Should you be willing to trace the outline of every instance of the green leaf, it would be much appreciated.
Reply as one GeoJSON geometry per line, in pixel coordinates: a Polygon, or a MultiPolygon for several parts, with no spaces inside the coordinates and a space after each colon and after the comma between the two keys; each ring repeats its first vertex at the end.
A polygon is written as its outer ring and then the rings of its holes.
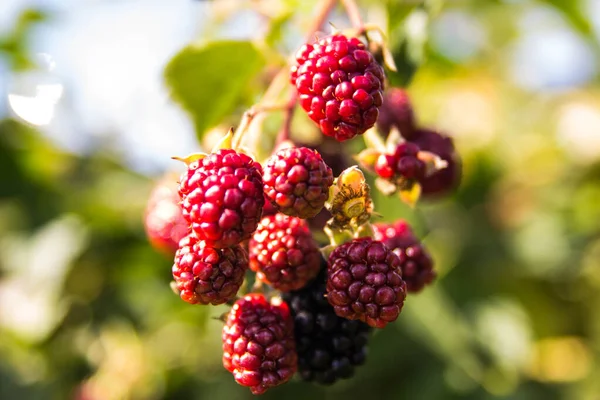
{"type": "Polygon", "coordinates": [[[268,32],[265,38],[265,41],[269,46],[274,47],[283,39],[285,31],[287,25],[294,15],[294,14],[290,9],[275,18],[271,20],[268,32]]]}
{"type": "Polygon", "coordinates": [[[405,19],[415,7],[414,3],[405,2],[396,0],[388,0],[386,5],[388,20],[388,27],[389,33],[393,32],[403,23],[405,19]]]}
{"type": "Polygon", "coordinates": [[[554,0],[546,0],[545,2],[554,7],[563,14],[563,15],[572,26],[582,34],[589,38],[593,38],[593,31],[591,22],[589,17],[585,15],[579,2],[574,1],[554,0]]]}
{"type": "Polygon", "coordinates": [[[418,7],[412,10],[409,14],[405,16],[403,25],[397,29],[394,35],[396,42],[392,44],[392,52],[395,63],[397,67],[397,72],[386,70],[387,75],[392,86],[403,87],[409,83],[417,69],[424,61],[429,20],[429,15],[425,9],[418,7]]]}
{"type": "Polygon", "coordinates": [[[192,115],[199,140],[206,130],[216,125],[226,116],[234,110],[244,90],[264,65],[264,58],[252,43],[243,41],[219,41],[208,43],[202,46],[188,46],[181,51],[170,61],[165,70],[165,79],[173,97],[177,101],[192,115]]]}

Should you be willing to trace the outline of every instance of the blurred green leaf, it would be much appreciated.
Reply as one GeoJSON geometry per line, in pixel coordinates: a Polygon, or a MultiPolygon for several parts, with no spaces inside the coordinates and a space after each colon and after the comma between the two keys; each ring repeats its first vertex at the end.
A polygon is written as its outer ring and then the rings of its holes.
{"type": "Polygon", "coordinates": [[[173,96],[187,111],[191,113],[194,120],[198,137],[201,138],[205,131],[219,123],[223,118],[233,111],[245,87],[254,75],[258,73],[264,64],[264,60],[260,52],[250,42],[238,41],[220,41],[208,43],[202,46],[188,46],[181,51],[170,61],[165,70],[165,78],[173,96]]]}
{"type": "Polygon", "coordinates": [[[429,14],[434,16],[441,12],[445,2],[445,0],[425,0],[425,5],[429,13],[429,14]]]}
{"type": "Polygon", "coordinates": [[[404,17],[403,25],[395,30],[395,32],[391,37],[390,43],[394,60],[397,67],[397,71],[386,70],[387,75],[392,86],[405,86],[409,83],[417,69],[422,63],[425,57],[425,48],[427,41],[427,30],[430,18],[428,13],[425,9],[413,7],[404,17]]]}
{"type": "Polygon", "coordinates": [[[593,30],[591,20],[585,15],[580,6],[580,2],[572,0],[571,1],[559,0],[545,0],[545,2],[560,11],[563,15],[576,30],[590,38],[593,38],[593,30]]]}
{"type": "Polygon", "coordinates": [[[270,24],[268,32],[265,38],[265,41],[269,46],[274,47],[284,38],[286,24],[290,21],[294,14],[290,9],[270,21],[270,24]]]}

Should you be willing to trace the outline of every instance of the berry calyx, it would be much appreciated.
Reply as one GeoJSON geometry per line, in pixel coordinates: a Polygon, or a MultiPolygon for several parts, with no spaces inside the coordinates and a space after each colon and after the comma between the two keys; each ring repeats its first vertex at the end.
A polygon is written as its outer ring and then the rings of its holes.
{"type": "Polygon", "coordinates": [[[248,259],[246,251],[239,245],[228,248],[218,249],[207,246],[206,242],[198,240],[194,232],[180,241],[172,269],[174,279],[181,298],[191,304],[222,304],[234,299],[243,282],[245,272],[248,267],[248,259]]]}
{"type": "Polygon", "coordinates": [[[382,242],[398,256],[400,260],[402,272],[402,278],[406,283],[408,291],[416,293],[422,290],[424,286],[428,285],[436,278],[436,274],[433,261],[427,250],[420,241],[414,234],[407,222],[403,220],[399,220],[391,224],[378,223],[373,225],[374,234],[373,238],[382,242]]]}
{"type": "Polygon", "coordinates": [[[282,149],[269,158],[264,168],[264,173],[263,177],[265,194],[274,207],[284,214],[304,218],[312,218],[320,212],[328,198],[329,188],[333,182],[333,176],[332,171],[323,160],[318,152],[305,147],[291,147],[282,149]]]}
{"type": "Polygon", "coordinates": [[[363,364],[366,358],[369,335],[372,329],[366,324],[357,320],[353,321],[337,316],[325,297],[326,291],[326,270],[325,266],[316,279],[303,289],[283,294],[283,298],[289,305],[294,318],[296,345],[298,354],[298,372],[301,379],[326,385],[330,385],[338,380],[350,378],[354,373],[355,368],[363,364]]]}
{"type": "Polygon", "coordinates": [[[152,191],[149,197],[144,216],[144,226],[146,234],[152,246],[156,249],[172,256],[177,251],[179,241],[189,233],[189,225],[183,216],[180,204],[180,198],[177,192],[176,178],[169,175],[158,182],[152,191]]]}
{"type": "Polygon", "coordinates": [[[262,215],[264,203],[262,173],[262,167],[248,156],[231,149],[220,149],[205,157],[189,164],[188,169],[180,178],[179,192],[182,199],[183,215],[188,221],[199,239],[205,241],[207,245],[217,248],[223,248],[236,245],[249,238],[255,230],[262,215]]]}
{"type": "Polygon", "coordinates": [[[299,218],[287,216],[279,213],[262,219],[249,243],[250,270],[257,272],[257,279],[281,291],[287,291],[300,289],[316,276],[320,268],[320,252],[310,232],[307,222],[299,218]]]}
{"type": "Polygon", "coordinates": [[[399,257],[380,242],[367,237],[352,240],[339,246],[330,255],[328,261],[327,298],[338,316],[353,320],[359,320],[365,322],[373,327],[382,328],[397,319],[403,305],[406,295],[406,284],[403,280],[399,257]]]}
{"type": "Polygon", "coordinates": [[[296,63],[291,70],[291,82],[295,85],[298,92],[300,105],[312,120],[318,124],[323,134],[333,137],[340,141],[348,140],[372,127],[378,119],[379,111],[383,101],[384,73],[382,68],[358,38],[348,38],[341,34],[336,34],[312,44],[304,44],[296,54],[296,63]]]}
{"type": "Polygon", "coordinates": [[[222,334],[223,350],[223,366],[233,374],[234,378],[240,385],[249,387],[253,394],[262,394],[270,388],[280,385],[290,380],[297,368],[297,356],[294,337],[293,322],[288,306],[283,301],[279,304],[269,303],[262,294],[249,294],[236,301],[228,315],[222,334]]]}

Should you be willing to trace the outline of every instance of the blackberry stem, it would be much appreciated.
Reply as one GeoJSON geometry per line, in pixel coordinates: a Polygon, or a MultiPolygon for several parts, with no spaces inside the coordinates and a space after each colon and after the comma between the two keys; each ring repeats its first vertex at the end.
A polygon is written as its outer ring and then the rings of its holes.
{"type": "Polygon", "coordinates": [[[297,99],[297,94],[295,90],[291,91],[290,99],[287,105],[286,110],[284,121],[282,127],[277,136],[275,142],[274,149],[277,149],[278,146],[285,141],[290,139],[291,127],[292,122],[294,113],[296,107],[297,99]]]}
{"type": "Polygon", "coordinates": [[[352,25],[358,32],[358,35],[361,35],[364,31],[364,24],[361,17],[359,8],[354,0],[341,0],[344,7],[352,25]]]}

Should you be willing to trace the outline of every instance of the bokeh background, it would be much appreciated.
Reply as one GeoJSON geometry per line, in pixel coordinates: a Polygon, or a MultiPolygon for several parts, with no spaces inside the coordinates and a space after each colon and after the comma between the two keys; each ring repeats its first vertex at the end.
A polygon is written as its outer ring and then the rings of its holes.
{"type": "MultiPolygon", "coordinates": [[[[142,220],[146,201],[155,181],[166,171],[182,170],[170,157],[205,148],[215,135],[205,133],[218,126],[236,125],[243,110],[256,102],[288,54],[300,44],[314,16],[317,0],[170,0],[1,0],[0,5],[0,399],[68,399],[91,400],[134,399],[250,399],[250,391],[235,384],[221,364],[219,315],[227,308],[189,306],[169,289],[171,258],[152,250],[145,237],[142,220]],[[223,40],[245,41],[247,53],[240,53],[223,40]]],[[[424,399],[600,399],[600,0],[436,0],[358,1],[364,18],[387,29],[401,72],[393,77],[394,84],[407,84],[420,125],[439,129],[453,137],[463,161],[463,183],[454,195],[410,209],[397,200],[375,195],[376,210],[387,220],[409,218],[435,258],[440,279],[420,294],[409,297],[399,321],[372,336],[368,361],[353,378],[326,389],[295,381],[266,393],[266,399],[424,399]]],[[[268,153],[281,118],[276,115],[257,122],[259,150],[268,153]]],[[[316,143],[315,129],[296,112],[294,138],[316,143]]],[[[328,18],[339,28],[350,27],[341,7],[328,18]]],[[[346,148],[356,152],[360,138],[346,148]]]]}

